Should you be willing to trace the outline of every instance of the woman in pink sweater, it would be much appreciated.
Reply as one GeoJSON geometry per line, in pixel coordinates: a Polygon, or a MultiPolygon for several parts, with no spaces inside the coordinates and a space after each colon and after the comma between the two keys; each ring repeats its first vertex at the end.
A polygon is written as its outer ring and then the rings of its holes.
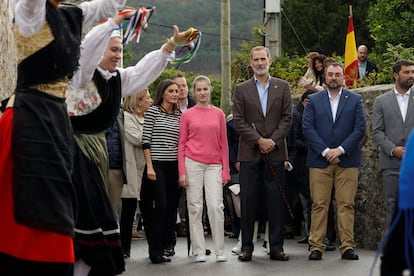
{"type": "Polygon", "coordinates": [[[179,184],[186,189],[187,203],[189,218],[190,234],[193,252],[196,256],[196,262],[206,262],[204,233],[202,224],[203,202],[203,188],[204,188],[210,226],[214,243],[217,262],[223,262],[227,260],[224,254],[224,223],[223,186],[230,180],[225,116],[222,110],[210,104],[210,97],[212,88],[210,80],[205,76],[197,76],[193,83],[193,92],[196,99],[196,105],[182,114],[180,124],[180,133],[178,149],[179,177],[179,184]]]}

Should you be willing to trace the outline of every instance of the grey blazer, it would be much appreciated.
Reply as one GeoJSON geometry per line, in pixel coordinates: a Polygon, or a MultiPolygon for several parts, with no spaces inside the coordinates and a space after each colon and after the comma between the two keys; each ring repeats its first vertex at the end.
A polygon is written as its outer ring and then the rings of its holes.
{"type": "Polygon", "coordinates": [[[397,146],[405,146],[409,135],[414,126],[414,90],[411,90],[409,100],[405,122],[404,123],[395,94],[394,89],[391,91],[377,97],[374,102],[372,117],[372,123],[373,139],[379,146],[381,151],[380,154],[380,168],[385,169],[400,168],[401,160],[391,155],[392,149],[397,146]]]}
{"type": "Polygon", "coordinates": [[[268,93],[266,116],[263,113],[254,78],[252,78],[236,86],[234,94],[233,117],[235,127],[240,136],[238,156],[238,161],[259,161],[261,154],[258,148],[257,141],[260,137],[271,138],[276,144],[276,149],[269,154],[271,161],[283,161],[288,159],[287,154],[286,137],[290,129],[292,117],[291,91],[287,82],[277,78],[271,77],[268,93]]]}

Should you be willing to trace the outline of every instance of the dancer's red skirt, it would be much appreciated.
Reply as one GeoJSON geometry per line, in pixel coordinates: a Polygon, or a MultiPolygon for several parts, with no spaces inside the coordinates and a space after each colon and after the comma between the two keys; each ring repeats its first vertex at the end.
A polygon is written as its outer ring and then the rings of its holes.
{"type": "Polygon", "coordinates": [[[13,257],[25,260],[44,262],[53,262],[74,263],[74,253],[73,240],[71,236],[30,228],[24,225],[16,223],[14,216],[13,179],[13,168],[14,162],[12,152],[13,108],[8,108],[0,118],[0,252],[4,253],[13,257]]]}

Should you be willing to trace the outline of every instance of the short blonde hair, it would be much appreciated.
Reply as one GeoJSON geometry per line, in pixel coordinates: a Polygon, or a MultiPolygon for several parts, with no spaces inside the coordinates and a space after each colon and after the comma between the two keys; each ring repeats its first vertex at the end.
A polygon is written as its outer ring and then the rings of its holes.
{"type": "Polygon", "coordinates": [[[137,102],[141,101],[146,95],[149,90],[150,89],[146,88],[138,92],[128,96],[124,98],[123,108],[125,112],[126,111],[132,113],[138,113],[142,112],[142,111],[138,105],[137,102]]]}

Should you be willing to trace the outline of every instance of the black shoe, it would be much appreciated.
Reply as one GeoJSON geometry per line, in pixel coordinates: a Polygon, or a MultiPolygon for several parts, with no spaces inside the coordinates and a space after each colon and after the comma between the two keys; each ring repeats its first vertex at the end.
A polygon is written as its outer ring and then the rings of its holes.
{"type": "Polygon", "coordinates": [[[294,239],[294,236],[292,232],[286,232],[284,235],[284,239],[294,239]]]}
{"type": "Polygon", "coordinates": [[[301,239],[297,241],[297,243],[302,244],[308,244],[308,238],[309,238],[307,235],[305,236],[301,239]]]}
{"type": "Polygon", "coordinates": [[[309,256],[309,260],[321,260],[322,258],[322,252],[318,250],[313,250],[309,256]]]}
{"type": "Polygon", "coordinates": [[[342,259],[351,260],[359,260],[359,256],[355,253],[353,249],[347,249],[342,255],[342,259]]]}
{"type": "Polygon", "coordinates": [[[164,250],[164,255],[168,257],[174,256],[175,254],[174,248],[173,247],[169,247],[165,249],[164,250]]]}
{"type": "Polygon", "coordinates": [[[335,251],[336,249],[336,247],[332,245],[333,246],[327,245],[326,244],[325,251],[335,251]]]}
{"type": "Polygon", "coordinates": [[[236,239],[240,236],[233,233],[231,233],[231,235],[230,233],[228,237],[231,239],[236,239]]]}
{"type": "Polygon", "coordinates": [[[324,242],[325,247],[326,246],[325,250],[328,251],[335,251],[336,249],[335,245],[327,238],[325,238],[323,244],[324,242]]]}
{"type": "Polygon", "coordinates": [[[246,262],[251,261],[252,257],[252,252],[244,251],[243,251],[239,254],[238,259],[239,261],[246,262]]]}
{"type": "Polygon", "coordinates": [[[158,264],[166,262],[171,262],[171,259],[167,258],[163,256],[157,256],[153,257],[150,257],[151,263],[156,264],[158,264]]]}

